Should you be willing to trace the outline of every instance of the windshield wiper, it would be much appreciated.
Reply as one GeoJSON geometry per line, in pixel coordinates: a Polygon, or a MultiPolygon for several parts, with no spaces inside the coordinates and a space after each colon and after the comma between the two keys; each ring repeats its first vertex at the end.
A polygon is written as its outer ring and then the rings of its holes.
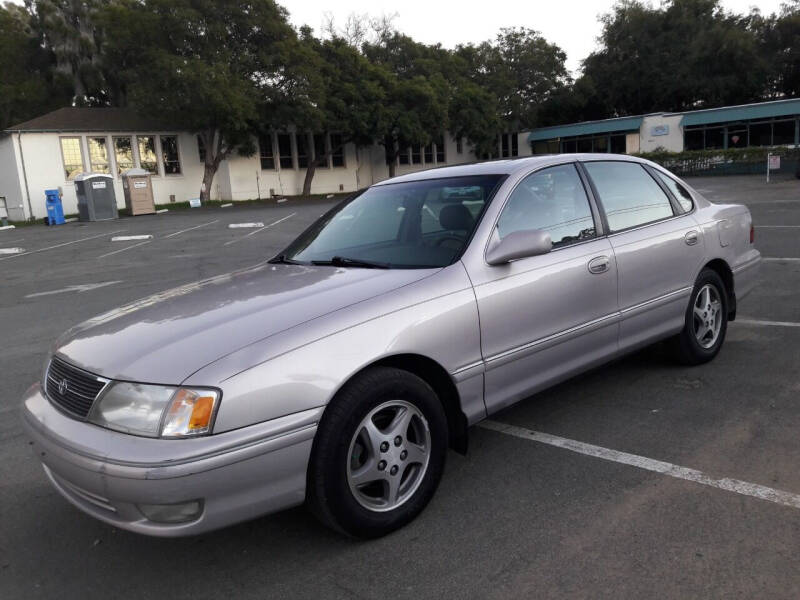
{"type": "Polygon", "coordinates": [[[329,265],[333,266],[350,267],[372,268],[385,269],[391,268],[389,264],[339,256],[334,256],[329,260],[314,260],[310,262],[315,265],[325,266],[329,265]]]}
{"type": "Polygon", "coordinates": [[[301,264],[299,262],[289,259],[283,254],[281,254],[269,260],[268,263],[273,264],[294,264],[292,265],[301,264]]]}

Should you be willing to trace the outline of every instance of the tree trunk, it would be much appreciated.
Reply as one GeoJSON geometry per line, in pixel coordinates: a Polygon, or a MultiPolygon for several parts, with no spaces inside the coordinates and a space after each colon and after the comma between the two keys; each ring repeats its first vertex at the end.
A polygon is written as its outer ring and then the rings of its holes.
{"type": "Polygon", "coordinates": [[[215,165],[213,161],[210,164],[207,157],[204,167],[204,171],[200,195],[201,203],[206,204],[210,198],[211,188],[215,174],[217,170],[217,165],[215,165]]]}
{"type": "Polygon", "coordinates": [[[303,188],[302,193],[303,196],[310,196],[311,185],[316,169],[319,158],[316,158],[310,162],[307,168],[304,180],[303,188]]]}
{"type": "Polygon", "coordinates": [[[200,134],[205,150],[204,172],[202,183],[200,190],[200,201],[204,204],[210,200],[212,186],[214,177],[222,160],[226,158],[228,150],[223,148],[222,133],[217,129],[202,130],[200,134]]]}

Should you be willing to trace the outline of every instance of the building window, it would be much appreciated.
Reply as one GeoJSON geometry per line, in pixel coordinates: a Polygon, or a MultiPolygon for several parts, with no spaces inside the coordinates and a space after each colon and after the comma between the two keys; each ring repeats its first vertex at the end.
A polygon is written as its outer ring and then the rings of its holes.
{"type": "Polygon", "coordinates": [[[88,142],[90,161],[90,168],[92,172],[101,173],[110,173],[109,156],[107,142],[106,138],[102,137],[89,137],[88,142]]]}
{"type": "Polygon", "coordinates": [[[162,161],[165,175],[181,175],[181,166],[179,157],[178,142],[178,138],[174,135],[168,136],[161,136],[162,161]]]}
{"type": "Polygon", "coordinates": [[[313,134],[313,141],[314,159],[317,163],[317,168],[328,168],[328,160],[320,162],[320,159],[326,155],[326,134],[313,134]]]}
{"type": "Polygon", "coordinates": [[[791,145],[795,144],[795,120],[786,121],[777,121],[773,123],[773,140],[772,145],[791,145]]]}
{"type": "Polygon", "coordinates": [[[422,160],[422,154],[421,150],[422,150],[421,144],[414,144],[411,149],[411,164],[421,164],[422,160]]]}
{"type": "Polygon", "coordinates": [[[611,153],[622,154],[626,154],[626,137],[625,133],[620,135],[611,135],[610,137],[611,153]]]}
{"type": "Polygon", "coordinates": [[[749,142],[750,146],[770,146],[772,138],[772,123],[767,122],[765,123],[759,123],[751,124],[749,128],[749,142]]]}
{"type": "Polygon", "coordinates": [[[411,155],[410,148],[402,148],[399,153],[399,165],[408,165],[410,162],[410,157],[411,155]]]}
{"type": "Polygon", "coordinates": [[[505,133],[501,135],[501,157],[505,158],[518,156],[518,135],[515,133],[505,133]]]}
{"type": "Polygon", "coordinates": [[[330,137],[331,153],[332,151],[331,161],[333,167],[345,167],[345,145],[341,134],[331,134],[330,137]]]}
{"type": "Polygon", "coordinates": [[[701,129],[693,129],[691,130],[687,129],[684,133],[684,148],[687,150],[702,150],[704,147],[704,131],[701,129]]]}
{"type": "Polygon", "coordinates": [[[295,137],[296,141],[298,168],[307,168],[309,160],[308,145],[308,136],[305,132],[297,134],[295,137]]]}
{"type": "Polygon", "coordinates": [[[202,138],[199,134],[197,137],[196,135],[198,150],[198,154],[201,164],[205,164],[206,158],[206,149],[202,138]]]}
{"type": "Polygon", "coordinates": [[[117,173],[119,175],[128,170],[134,167],[132,139],[129,137],[114,137],[113,140],[117,173]]]}
{"type": "Polygon", "coordinates": [[[141,168],[155,175],[158,174],[157,167],[157,157],[154,136],[137,136],[137,141],[139,156],[139,163],[141,168]]]}
{"type": "Polygon", "coordinates": [[[715,127],[706,129],[705,134],[705,149],[722,149],[724,146],[724,127],[715,127]]]}
{"type": "Polygon", "coordinates": [[[593,145],[592,144],[592,138],[582,138],[577,140],[577,152],[582,153],[591,153],[593,145]]]}
{"type": "Polygon", "coordinates": [[[84,171],[83,160],[81,146],[81,139],[78,137],[66,137],[60,139],[65,177],[66,180],[72,180],[75,176],[84,171]]]}
{"type": "Polygon", "coordinates": [[[262,170],[275,170],[275,164],[272,134],[263,134],[259,136],[259,146],[260,166],[262,170]]]}
{"type": "Polygon", "coordinates": [[[463,153],[463,137],[459,136],[456,140],[456,151],[459,155],[463,153]]]}
{"type": "Polygon", "coordinates": [[[435,141],[435,145],[436,161],[437,164],[445,164],[445,153],[444,136],[440,135],[435,141]]]}
{"type": "Polygon", "coordinates": [[[294,167],[292,152],[291,135],[285,133],[277,134],[279,155],[279,163],[281,169],[293,169],[294,167]]]}

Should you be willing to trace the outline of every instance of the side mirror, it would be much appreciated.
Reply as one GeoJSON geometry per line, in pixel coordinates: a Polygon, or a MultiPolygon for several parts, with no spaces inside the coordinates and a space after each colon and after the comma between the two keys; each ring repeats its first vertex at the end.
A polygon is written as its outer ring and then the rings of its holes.
{"type": "Polygon", "coordinates": [[[491,266],[505,264],[513,260],[549,253],[552,248],[552,243],[550,233],[540,230],[519,230],[509,234],[504,238],[491,245],[486,255],[487,261],[491,266]]]}

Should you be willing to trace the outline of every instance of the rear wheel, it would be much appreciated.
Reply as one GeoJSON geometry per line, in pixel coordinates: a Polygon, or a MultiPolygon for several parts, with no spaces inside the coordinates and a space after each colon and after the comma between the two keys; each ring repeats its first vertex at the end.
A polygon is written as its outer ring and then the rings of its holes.
{"type": "Polygon", "coordinates": [[[697,278],[686,313],[684,328],[673,340],[673,346],[676,356],[680,362],[690,365],[702,364],[711,360],[717,355],[724,341],[727,328],[729,303],[725,286],[719,275],[711,269],[704,269],[697,278]]]}
{"type": "Polygon", "coordinates": [[[308,475],[308,503],[314,513],[326,524],[347,534],[358,537],[378,537],[405,525],[420,513],[434,494],[442,474],[448,445],[446,416],[440,401],[428,384],[413,374],[395,368],[375,367],[361,374],[343,388],[326,409],[315,439],[308,475]]]}

